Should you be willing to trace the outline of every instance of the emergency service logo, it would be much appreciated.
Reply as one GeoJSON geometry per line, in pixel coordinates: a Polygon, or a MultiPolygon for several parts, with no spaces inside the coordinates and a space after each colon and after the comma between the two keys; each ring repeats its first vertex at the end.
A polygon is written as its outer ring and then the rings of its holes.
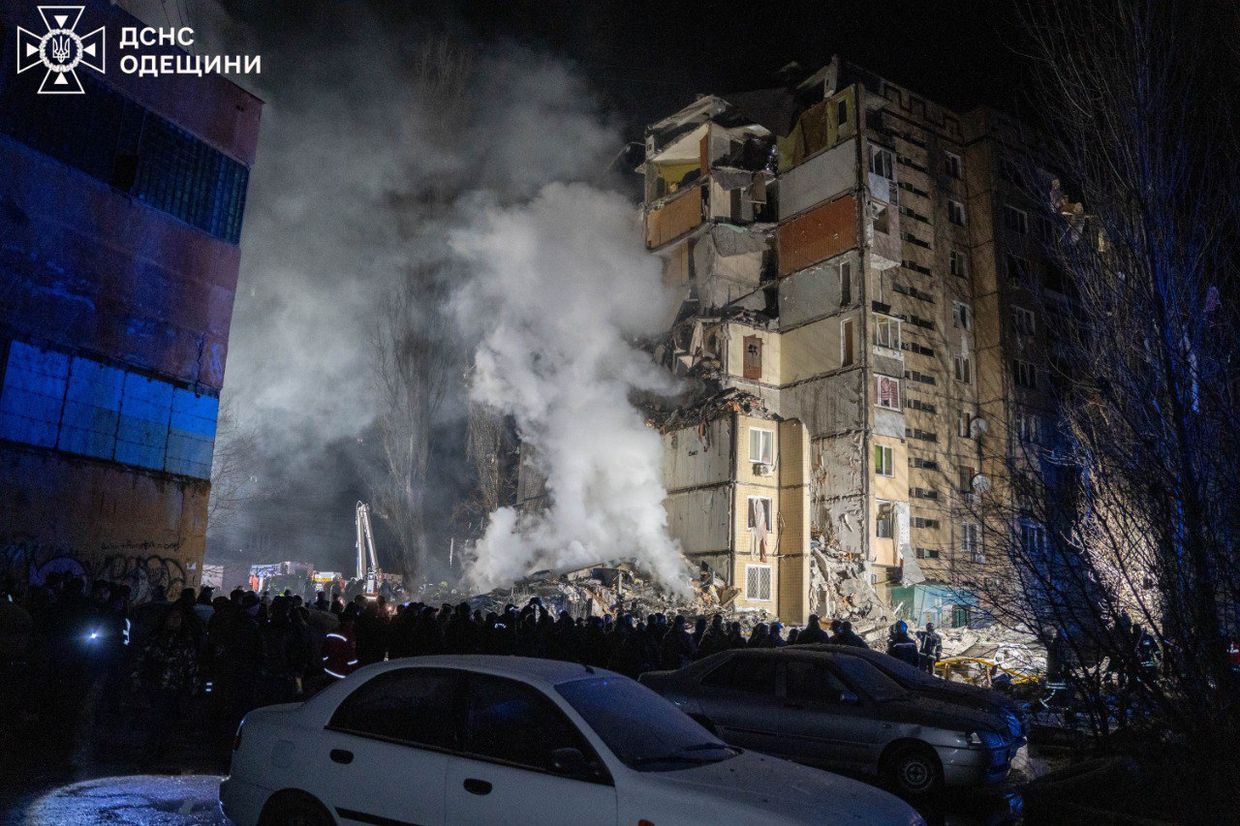
{"type": "Polygon", "coordinates": [[[38,94],[83,94],[84,90],[77,73],[78,67],[86,67],[101,74],[105,73],[105,30],[102,26],[88,33],[79,35],[76,31],[84,10],[84,6],[37,6],[47,32],[40,35],[17,26],[17,73],[19,74],[41,65],[46,69],[46,74],[38,90],[38,94]]]}

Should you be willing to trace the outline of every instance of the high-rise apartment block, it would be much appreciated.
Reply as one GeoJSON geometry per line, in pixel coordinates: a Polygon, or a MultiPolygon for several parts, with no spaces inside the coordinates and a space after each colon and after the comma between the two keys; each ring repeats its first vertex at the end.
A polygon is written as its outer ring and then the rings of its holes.
{"type": "Polygon", "coordinates": [[[987,108],[960,114],[838,59],[796,85],[735,95],[705,96],[647,130],[644,205],[647,247],[664,261],[665,282],[682,290],[682,312],[656,356],[679,374],[704,382],[701,421],[679,413],[666,429],[669,523],[688,554],[734,589],[739,607],[764,607],[795,623],[809,613],[814,548],[866,561],[874,587],[912,620],[959,624],[979,607],[978,589],[990,571],[973,497],[999,481],[1018,441],[1039,438],[1039,389],[1046,379],[1038,317],[1065,289],[1041,263],[1036,239],[1043,229],[1019,182],[1024,149],[1019,125],[987,108]]]}

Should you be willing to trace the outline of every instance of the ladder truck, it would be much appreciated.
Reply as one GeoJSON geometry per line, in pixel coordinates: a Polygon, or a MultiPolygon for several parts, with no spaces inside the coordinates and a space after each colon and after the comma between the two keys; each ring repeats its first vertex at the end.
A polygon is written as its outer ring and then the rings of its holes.
{"type": "Polygon", "coordinates": [[[357,577],[363,584],[363,592],[366,597],[372,599],[377,596],[379,571],[368,504],[358,500],[355,508],[357,577]]]}

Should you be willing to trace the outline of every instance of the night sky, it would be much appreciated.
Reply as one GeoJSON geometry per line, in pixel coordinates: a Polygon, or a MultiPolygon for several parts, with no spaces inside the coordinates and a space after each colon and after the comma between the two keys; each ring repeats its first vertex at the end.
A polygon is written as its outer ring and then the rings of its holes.
{"type": "MultiPolygon", "coordinates": [[[[777,70],[793,60],[811,72],[837,54],[951,107],[964,108],[983,103],[1010,109],[1018,104],[1021,67],[1018,3],[1011,0],[956,0],[949,2],[855,0],[812,2],[650,2],[643,0],[508,0],[504,2],[357,3],[394,33],[420,37],[434,30],[488,43],[513,41],[573,62],[633,137],[640,136],[642,126],[679,109],[700,93],[722,93],[770,86],[777,70]]],[[[236,18],[247,20],[268,39],[307,44],[330,32],[316,14],[305,14],[306,3],[279,0],[262,3],[225,3],[236,18]]]]}

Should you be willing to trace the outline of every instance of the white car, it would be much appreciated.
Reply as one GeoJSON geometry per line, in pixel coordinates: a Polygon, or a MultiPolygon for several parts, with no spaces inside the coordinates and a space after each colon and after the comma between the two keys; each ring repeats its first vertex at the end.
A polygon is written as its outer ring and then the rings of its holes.
{"type": "Polygon", "coordinates": [[[339,823],[434,826],[441,824],[498,824],[668,826],[675,824],[925,824],[916,811],[894,796],[856,781],[726,745],[669,702],[635,681],[612,672],[559,661],[496,656],[438,656],[397,660],[365,667],[302,703],[261,708],[247,715],[237,735],[229,777],[220,784],[223,813],[238,826],[315,826],[339,823]]]}

